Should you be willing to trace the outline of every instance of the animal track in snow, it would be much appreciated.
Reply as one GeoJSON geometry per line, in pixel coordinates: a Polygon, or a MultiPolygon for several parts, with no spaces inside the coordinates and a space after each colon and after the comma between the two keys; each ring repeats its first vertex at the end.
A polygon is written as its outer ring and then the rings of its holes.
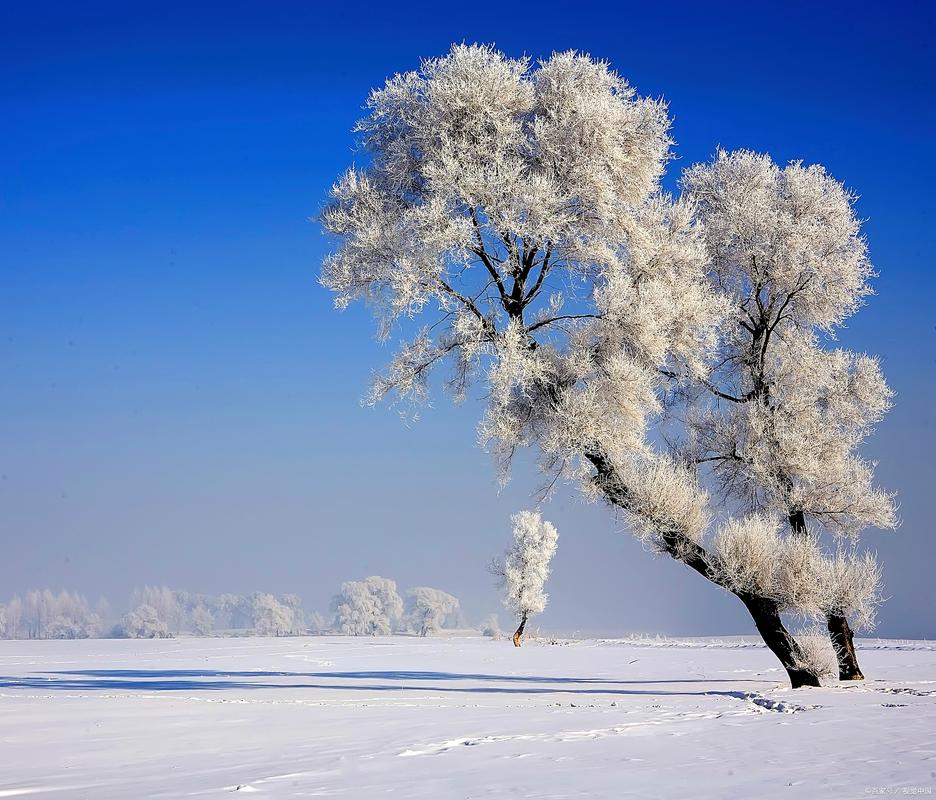
{"type": "Polygon", "coordinates": [[[459,748],[512,741],[523,742],[563,742],[588,740],[623,734],[635,728],[661,724],[661,721],[646,721],[638,723],[633,723],[602,729],[558,732],[553,734],[538,733],[524,734],[507,734],[472,737],[462,737],[440,742],[426,744],[414,749],[407,749],[397,755],[407,757],[436,754],[459,748]]]}
{"type": "Polygon", "coordinates": [[[881,688],[873,687],[874,692],[875,691],[892,694],[909,695],[920,697],[928,697],[936,695],[936,690],[922,690],[905,687],[893,688],[881,688]]]}

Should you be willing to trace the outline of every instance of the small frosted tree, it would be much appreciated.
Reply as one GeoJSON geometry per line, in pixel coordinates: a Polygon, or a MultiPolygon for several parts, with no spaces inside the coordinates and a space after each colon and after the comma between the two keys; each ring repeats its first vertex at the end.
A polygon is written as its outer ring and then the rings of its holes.
{"type": "Polygon", "coordinates": [[[498,579],[502,590],[504,605],[518,618],[519,624],[512,638],[514,645],[520,647],[524,630],[530,616],[541,613],[546,607],[548,596],[544,589],[549,573],[551,560],[556,551],[558,535],[556,528],[549,522],[542,519],[538,512],[522,511],[512,517],[513,529],[513,542],[503,558],[494,562],[491,569],[498,579]]]}
{"type": "Polygon", "coordinates": [[[215,615],[216,619],[216,626],[221,628],[244,629],[252,626],[252,599],[248,596],[243,596],[230,593],[225,593],[217,598],[215,615]]]}
{"type": "Polygon", "coordinates": [[[297,634],[305,632],[307,626],[306,613],[302,605],[302,600],[300,596],[294,593],[290,593],[280,597],[280,602],[289,609],[292,615],[292,632],[297,634]]]}
{"type": "Polygon", "coordinates": [[[131,594],[130,603],[131,608],[146,606],[155,610],[158,617],[166,626],[168,630],[177,633],[181,631],[184,609],[182,594],[165,586],[147,586],[141,588],[135,588],[131,594]]]}
{"type": "MultiPolygon", "coordinates": [[[[697,382],[702,392],[691,397],[689,459],[708,466],[716,476],[723,504],[746,504],[748,512],[774,514],[785,520],[789,534],[809,541],[800,546],[808,547],[824,533],[835,556],[800,580],[824,583],[802,589],[826,595],[820,608],[839,659],[840,680],[862,679],[848,617],[862,624],[871,620],[870,606],[879,595],[874,564],[855,552],[858,536],[865,527],[892,528],[896,525],[893,497],[873,486],[873,465],[860,457],[858,447],[890,407],[892,396],[876,358],[823,345],[872,292],[868,282],[874,275],[851,194],[819,165],[805,166],[796,161],[781,169],[765,154],[719,151],[711,163],[696,165],[682,179],[702,223],[713,283],[731,299],[733,324],[727,328],[714,372],[697,382]]],[[[768,525],[763,547],[770,549],[778,541],[768,525]]]]}
{"type": "Polygon", "coordinates": [[[296,627],[296,622],[293,609],[278,600],[271,593],[256,592],[252,597],[253,612],[253,632],[259,636],[284,636],[292,634],[296,627]]]}
{"type": "Polygon", "coordinates": [[[317,634],[321,634],[326,630],[327,626],[326,620],[322,614],[317,611],[311,611],[307,616],[307,626],[310,633],[317,634]]]}
{"type": "Polygon", "coordinates": [[[110,602],[103,596],[99,596],[95,606],[94,614],[97,619],[99,628],[98,633],[100,636],[103,631],[110,629],[113,625],[114,617],[110,602]]]}
{"type": "Polygon", "coordinates": [[[23,604],[19,595],[15,595],[7,605],[5,610],[6,622],[6,629],[5,637],[13,639],[20,638],[22,634],[21,628],[23,620],[23,604]]]}
{"type": "Polygon", "coordinates": [[[443,628],[448,618],[458,614],[460,607],[458,599],[452,595],[441,590],[429,587],[416,587],[406,592],[405,614],[404,619],[408,628],[422,636],[426,636],[443,628]]]}
{"type": "Polygon", "coordinates": [[[403,602],[398,592],[396,583],[391,579],[378,576],[370,576],[363,582],[368,591],[375,597],[380,608],[387,618],[388,622],[391,627],[400,621],[403,613],[403,602]]]}
{"type": "Polygon", "coordinates": [[[45,627],[51,619],[54,596],[50,590],[46,589],[42,591],[34,590],[27,593],[23,608],[23,619],[26,630],[26,638],[35,639],[45,638],[45,627]]]}
{"type": "Polygon", "coordinates": [[[214,623],[214,619],[211,611],[203,602],[199,602],[193,609],[191,613],[191,624],[192,632],[197,636],[209,636],[212,631],[214,623]]]}
{"type": "Polygon", "coordinates": [[[166,638],[170,636],[167,624],[160,618],[156,609],[144,603],[125,615],[118,629],[118,634],[127,638],[166,638]]]}
{"type": "Polygon", "coordinates": [[[334,627],[338,632],[351,635],[387,635],[391,633],[394,623],[400,619],[403,611],[403,603],[397,591],[395,581],[377,576],[372,576],[362,581],[349,581],[342,584],[340,591],[333,599],[331,608],[334,615],[334,627]]]}
{"type": "Polygon", "coordinates": [[[478,625],[478,629],[482,636],[496,639],[501,636],[501,631],[497,615],[492,613],[485,617],[478,625]]]}

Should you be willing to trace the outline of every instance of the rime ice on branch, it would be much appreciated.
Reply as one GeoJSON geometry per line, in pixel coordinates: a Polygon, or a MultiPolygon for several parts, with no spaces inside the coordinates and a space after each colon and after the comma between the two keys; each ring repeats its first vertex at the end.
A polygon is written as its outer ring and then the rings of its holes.
{"type": "MultiPolygon", "coordinates": [[[[860,457],[858,448],[889,408],[892,396],[875,357],[822,346],[872,292],[867,280],[874,276],[853,204],[855,197],[817,165],[807,167],[796,161],[781,169],[765,154],[719,151],[712,162],[687,169],[682,183],[699,211],[714,285],[731,299],[733,310],[714,369],[687,397],[687,460],[707,467],[715,476],[723,503],[745,504],[749,513],[780,518],[795,542],[781,535],[775,522],[754,516],[743,530],[748,571],[759,552],[799,549],[804,566],[775,591],[786,605],[824,617],[838,654],[840,679],[861,679],[848,618],[861,627],[870,627],[879,595],[879,571],[871,555],[856,553],[858,535],[865,527],[894,528],[896,521],[893,497],[873,486],[873,465],[860,457]],[[808,602],[790,602],[792,593],[810,597],[808,602]],[[823,552],[820,533],[828,540],[823,552]]],[[[721,561],[736,561],[739,525],[721,534],[721,561]]]]}

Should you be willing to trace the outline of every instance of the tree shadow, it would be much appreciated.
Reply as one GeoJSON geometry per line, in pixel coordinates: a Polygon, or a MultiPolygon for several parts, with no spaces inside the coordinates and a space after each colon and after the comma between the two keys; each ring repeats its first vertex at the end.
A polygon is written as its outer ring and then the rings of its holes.
{"type": "Polygon", "coordinates": [[[698,678],[638,681],[620,681],[612,679],[480,674],[425,671],[396,671],[310,672],[191,670],[72,670],[17,677],[0,675],[0,688],[20,688],[65,691],[87,690],[168,691],[274,690],[288,689],[395,692],[526,694],[619,695],[666,695],[699,696],[721,693],[709,691],[613,688],[612,687],[755,682],[764,683],[753,679],[710,679],[698,678]],[[258,678],[297,678],[338,681],[334,682],[259,682],[258,678]],[[473,686],[454,686],[445,684],[453,681],[474,681],[491,685],[473,686]],[[524,686],[497,686],[501,683],[520,683],[524,686]]]}

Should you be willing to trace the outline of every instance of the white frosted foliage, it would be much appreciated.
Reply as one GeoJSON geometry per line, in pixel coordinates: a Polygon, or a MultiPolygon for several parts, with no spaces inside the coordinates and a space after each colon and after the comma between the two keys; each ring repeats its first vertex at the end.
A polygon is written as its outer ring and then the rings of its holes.
{"type": "Polygon", "coordinates": [[[513,541],[502,560],[495,562],[493,570],[500,580],[504,605],[520,619],[543,612],[549,596],[545,591],[545,584],[550,572],[550,563],[557,549],[558,532],[553,524],[542,519],[540,513],[533,511],[522,511],[512,516],[513,530],[513,541]]]}
{"type": "Polygon", "coordinates": [[[719,151],[712,162],[687,169],[683,182],[701,221],[714,285],[732,301],[734,322],[724,336],[716,372],[705,382],[713,402],[698,404],[690,413],[694,457],[712,466],[726,494],[759,509],[785,516],[798,513],[834,534],[855,535],[868,526],[891,528],[897,525],[893,497],[873,486],[873,465],[860,456],[859,447],[890,407],[892,395],[875,357],[828,347],[827,341],[872,291],[868,281],[874,276],[852,194],[818,165],[806,166],[796,161],[782,168],[764,154],[719,151]]]}
{"type": "Polygon", "coordinates": [[[252,597],[253,625],[254,634],[262,636],[281,636],[298,633],[301,625],[301,620],[296,619],[295,610],[279,600],[271,594],[259,592],[252,597]]]}
{"type": "MultiPolygon", "coordinates": [[[[767,155],[719,152],[711,163],[688,169],[679,199],[663,193],[660,180],[670,155],[669,118],[665,102],[642,97],[604,62],[576,52],[558,53],[539,63],[507,57],[492,47],[459,45],[372,92],[359,125],[363,161],[339,178],[320,220],[335,244],[320,274],[340,308],[360,299],[374,310],[380,339],[403,340],[367,398],[427,403],[436,371],[445,366],[444,387],[459,401],[475,386],[487,401],[478,439],[497,459],[505,481],[518,448],[536,450],[546,493],[564,477],[624,513],[634,533],[652,550],[668,554],[728,590],[776,601],[757,606],[781,628],[778,608],[811,617],[841,606],[865,616],[878,597],[868,566],[839,567],[821,533],[837,534],[836,549],[867,526],[895,526],[894,498],[873,486],[873,465],[860,457],[860,446],[890,407],[891,395],[876,359],[828,346],[836,331],[870,294],[873,272],[852,195],[820,166],[777,166],[767,155]],[[712,500],[701,484],[712,487],[722,517],[741,512],[711,536],[712,500]],[[674,445],[665,457],[650,443],[660,438],[674,445]]],[[[519,546],[545,525],[532,511],[515,517],[515,544],[500,568],[508,605],[522,619],[544,607],[548,562],[519,546]]],[[[350,617],[364,616],[365,601],[347,603],[350,617]]]]}
{"type": "Polygon", "coordinates": [[[320,219],[338,245],[323,265],[321,278],[341,307],[360,299],[374,308],[380,338],[406,337],[387,368],[375,378],[370,402],[389,396],[426,403],[432,374],[443,365],[450,367],[446,386],[458,400],[475,380],[483,383],[490,402],[480,426],[480,438],[507,468],[517,446],[537,446],[546,473],[583,477],[583,450],[598,448],[617,462],[644,449],[647,419],[661,410],[661,367],[688,374],[703,373],[726,308],[705,277],[705,244],[690,202],[672,199],[660,191],[660,178],[669,156],[669,116],[662,100],[643,98],[605,63],[579,53],[558,53],[538,64],[508,57],[490,47],[457,45],[444,57],[424,61],[420,69],[393,77],[371,95],[358,129],[366,159],[339,179],[320,219]]]}
{"type": "Polygon", "coordinates": [[[713,563],[725,585],[734,592],[773,599],[782,609],[810,616],[821,614],[824,604],[823,587],[819,579],[822,569],[822,554],[809,537],[783,536],[778,519],[765,515],[755,514],[748,516],[729,520],[720,527],[714,537],[712,548],[713,563]]]}
{"type": "Polygon", "coordinates": [[[119,631],[128,638],[164,638],[170,635],[166,623],[160,619],[157,610],[152,606],[144,604],[139,606],[124,616],[119,631]]]}
{"type": "Polygon", "coordinates": [[[422,636],[437,632],[443,628],[447,620],[459,612],[460,606],[458,599],[449,593],[430,587],[416,587],[406,591],[405,610],[405,622],[412,631],[422,636]]]}
{"type": "Polygon", "coordinates": [[[350,581],[343,583],[339,592],[332,601],[332,610],[334,614],[334,627],[338,632],[351,635],[386,635],[391,633],[393,626],[401,617],[403,610],[403,604],[393,580],[377,576],[372,576],[362,581],[350,581]]]}

